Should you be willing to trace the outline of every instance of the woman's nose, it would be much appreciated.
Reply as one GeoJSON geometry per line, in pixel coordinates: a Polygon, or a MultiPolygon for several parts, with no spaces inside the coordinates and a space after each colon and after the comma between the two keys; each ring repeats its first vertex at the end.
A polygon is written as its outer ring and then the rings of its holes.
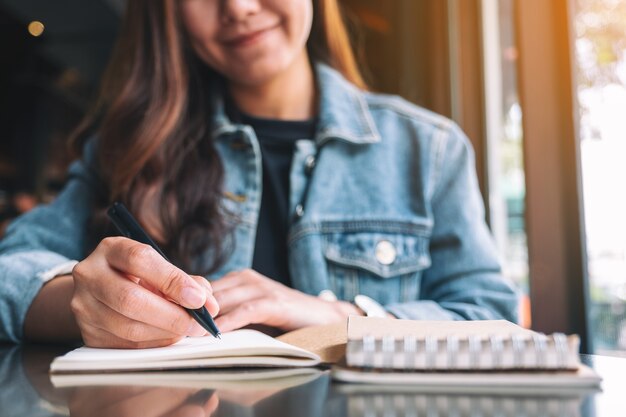
{"type": "Polygon", "coordinates": [[[226,22],[235,22],[244,20],[250,16],[259,12],[262,8],[260,0],[222,0],[222,19],[226,22]]]}

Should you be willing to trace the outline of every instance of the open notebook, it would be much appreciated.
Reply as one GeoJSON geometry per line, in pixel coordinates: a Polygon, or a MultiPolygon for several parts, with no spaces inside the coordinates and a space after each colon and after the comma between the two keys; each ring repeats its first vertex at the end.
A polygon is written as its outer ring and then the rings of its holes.
{"type": "Polygon", "coordinates": [[[579,337],[556,334],[548,336],[534,332],[503,320],[451,322],[394,320],[352,316],[348,319],[347,342],[345,362],[333,368],[334,379],[349,382],[383,384],[427,384],[431,386],[524,386],[528,387],[547,386],[597,386],[601,379],[594,371],[579,362],[579,337]]]}
{"type": "Polygon", "coordinates": [[[221,341],[210,336],[194,338],[186,338],[170,346],[150,349],[105,349],[81,347],[53,360],[50,367],[51,373],[65,373],[107,371],[123,371],[238,367],[308,367],[318,365],[321,360],[317,354],[301,348],[280,341],[255,330],[239,330],[223,334],[221,341]]]}
{"type": "Polygon", "coordinates": [[[317,368],[303,367],[291,367],[293,368],[231,369],[219,369],[196,371],[186,370],[182,371],[154,372],[132,372],[116,373],[112,372],[84,373],[55,373],[50,375],[50,380],[56,388],[91,386],[113,387],[120,386],[165,387],[200,389],[214,389],[218,390],[233,389],[240,391],[270,390],[278,391],[305,384],[318,378],[324,374],[323,370],[317,368]]]}

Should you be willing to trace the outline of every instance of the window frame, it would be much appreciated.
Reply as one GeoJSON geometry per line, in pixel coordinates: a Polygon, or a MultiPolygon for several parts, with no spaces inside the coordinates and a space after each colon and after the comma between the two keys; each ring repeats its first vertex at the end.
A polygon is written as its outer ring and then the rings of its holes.
{"type": "Polygon", "coordinates": [[[519,94],[523,117],[525,174],[526,178],[526,222],[528,241],[531,308],[533,329],[547,333],[556,332],[577,333],[581,338],[581,351],[589,354],[593,349],[588,333],[588,317],[589,295],[588,290],[580,152],[573,72],[573,46],[571,8],[568,0],[515,0],[516,39],[519,51],[518,70],[519,94]]]}
{"type": "MultiPolygon", "coordinates": [[[[546,333],[561,332],[577,334],[581,337],[581,353],[591,353],[593,349],[588,330],[589,297],[580,151],[574,79],[574,55],[572,29],[572,8],[569,0],[514,0],[515,37],[518,50],[517,70],[518,90],[522,112],[524,166],[526,186],[526,210],[525,215],[529,263],[529,278],[532,324],[534,330],[546,333]]],[[[485,39],[481,38],[484,23],[481,18],[485,0],[447,0],[449,69],[450,116],[462,127],[471,139],[476,151],[478,174],[489,222],[490,182],[488,136],[489,123],[488,100],[486,96],[485,39]]]]}

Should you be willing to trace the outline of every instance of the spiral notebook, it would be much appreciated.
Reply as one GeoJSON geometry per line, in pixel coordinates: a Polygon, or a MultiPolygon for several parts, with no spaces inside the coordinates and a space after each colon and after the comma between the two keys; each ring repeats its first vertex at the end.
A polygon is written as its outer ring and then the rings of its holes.
{"type": "Polygon", "coordinates": [[[484,386],[597,386],[601,379],[593,370],[581,364],[578,356],[579,340],[577,336],[566,336],[562,334],[545,335],[525,329],[504,320],[468,321],[451,322],[395,320],[353,316],[348,319],[347,342],[345,362],[333,368],[334,379],[348,382],[405,384],[403,383],[455,386],[477,385],[484,386]]]}

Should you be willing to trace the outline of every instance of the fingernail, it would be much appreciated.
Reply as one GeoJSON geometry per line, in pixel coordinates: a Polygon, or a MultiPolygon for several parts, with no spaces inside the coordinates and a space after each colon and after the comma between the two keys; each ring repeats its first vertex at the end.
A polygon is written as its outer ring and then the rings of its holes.
{"type": "Polygon", "coordinates": [[[203,285],[208,293],[208,294],[212,294],[213,292],[212,287],[208,281],[204,280],[202,281],[203,285]]]}
{"type": "Polygon", "coordinates": [[[207,298],[207,301],[211,301],[207,304],[209,304],[208,309],[211,315],[211,316],[215,317],[219,312],[220,308],[216,298],[211,295],[211,296],[207,298]]]}
{"type": "Polygon", "coordinates": [[[182,301],[189,307],[194,308],[198,308],[202,306],[205,301],[205,297],[203,297],[202,292],[195,288],[191,287],[184,287],[181,292],[182,301]]]}

